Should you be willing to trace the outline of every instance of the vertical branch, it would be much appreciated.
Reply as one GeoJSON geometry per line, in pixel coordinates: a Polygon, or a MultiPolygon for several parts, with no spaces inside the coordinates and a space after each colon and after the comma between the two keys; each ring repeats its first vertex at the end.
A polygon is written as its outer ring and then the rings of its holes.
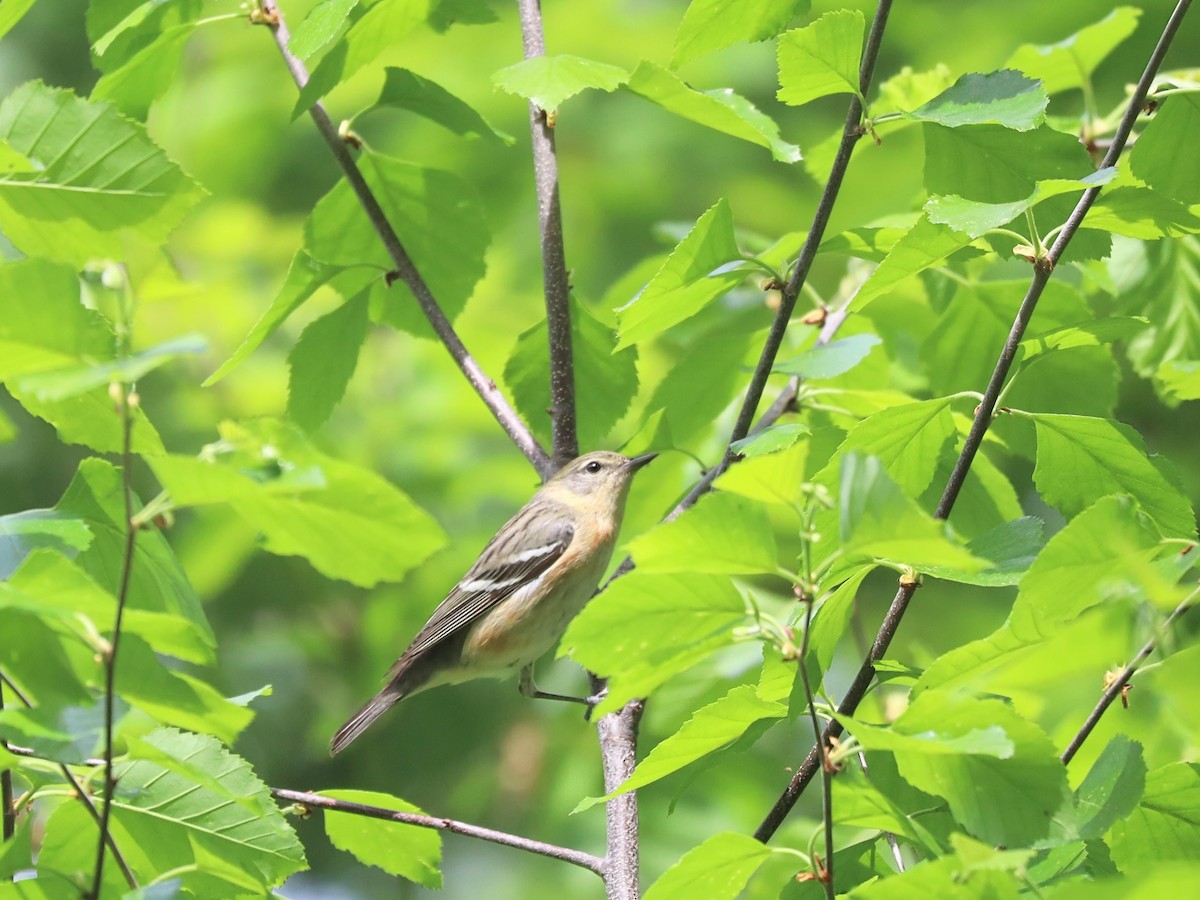
{"type": "MultiPolygon", "coordinates": [[[[1101,188],[1093,187],[1083,193],[1048,253],[1036,262],[1029,286],[999,357],[963,448],[956,462],[935,514],[940,519],[948,518],[992,419],[999,396],[1020,343],[1042,293],[1053,271],[1098,195],[1101,188]]],[[[1166,24],[1131,97],[1101,166],[1107,167],[1115,165],[1143,108],[1154,79],[1192,1],[1179,0],[1166,24]]],[[[902,583],[876,635],[873,645],[839,707],[838,711],[851,716],[865,695],[874,677],[874,664],[884,655],[902,620],[916,587],[915,583],[902,583]]],[[[819,746],[814,746],[796,771],[785,789],[756,831],[755,837],[764,842],[774,834],[817,771],[819,746]]],[[[842,726],[835,720],[825,728],[824,740],[841,734],[842,726]]]]}
{"type": "MultiPolygon", "coordinates": [[[[607,846],[604,873],[607,900],[637,900],[640,896],[639,870],[638,811],[636,791],[632,791],[611,800],[606,804],[607,846]]],[[[605,715],[597,724],[601,745],[605,793],[616,790],[630,777],[635,767],[638,732],[644,707],[642,700],[634,700],[616,713],[605,715]]]]}
{"type": "MultiPolygon", "coordinates": [[[[15,813],[12,774],[11,769],[5,768],[0,774],[0,819],[2,819],[2,830],[0,834],[5,842],[15,835],[15,813]]],[[[0,711],[4,710],[4,695],[3,684],[0,682],[0,711]]],[[[7,750],[8,746],[7,741],[0,741],[0,746],[7,750]]]]}
{"type": "MultiPolygon", "coordinates": [[[[579,454],[576,421],[576,410],[569,294],[570,288],[565,259],[554,130],[550,114],[530,101],[529,112],[538,212],[549,345],[552,430],[552,463],[556,469],[579,454]]],[[[519,0],[524,56],[528,59],[545,55],[545,49],[540,0],[519,0]]]]}
{"type": "MultiPolygon", "coordinates": [[[[318,101],[309,110],[314,123],[359,201],[395,266],[395,275],[409,288],[435,332],[465,377],[500,425],[544,479],[553,473],[555,467],[521,418],[462,342],[406,250],[322,104],[318,101]]],[[[293,55],[288,48],[289,32],[275,0],[261,0],[261,6],[250,18],[269,27],[282,57],[297,87],[302,90],[310,77],[302,61],[293,55]]]]}

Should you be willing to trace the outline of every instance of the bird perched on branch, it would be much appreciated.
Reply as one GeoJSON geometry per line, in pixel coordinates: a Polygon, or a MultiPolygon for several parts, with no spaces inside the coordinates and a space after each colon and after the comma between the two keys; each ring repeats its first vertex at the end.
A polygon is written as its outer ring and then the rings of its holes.
{"type": "Polygon", "coordinates": [[[541,487],[530,501],[497,532],[474,564],[448,594],[389,672],[386,686],[336,732],[331,741],[331,755],[337,755],[396,702],[427,688],[485,677],[502,677],[519,670],[522,695],[587,703],[591,700],[539,692],[532,680],[533,662],[557,643],[569,623],[593,595],[609,563],[621,522],[632,476],[658,454],[651,453],[632,458],[611,452],[592,452],[570,462],[541,487]]]}

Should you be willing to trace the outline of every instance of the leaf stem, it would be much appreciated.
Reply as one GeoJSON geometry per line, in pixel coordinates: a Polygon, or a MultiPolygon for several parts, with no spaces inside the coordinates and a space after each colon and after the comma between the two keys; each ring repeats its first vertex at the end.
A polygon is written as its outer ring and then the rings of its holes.
{"type": "MultiPolygon", "coordinates": [[[[532,148],[537,199],[550,363],[550,387],[552,426],[552,459],[556,469],[579,455],[570,307],[570,288],[565,256],[555,138],[555,132],[545,111],[531,101],[529,107],[532,148]]],[[[545,45],[540,0],[519,0],[519,11],[525,59],[545,56],[545,45]]]]}
{"type": "MultiPolygon", "coordinates": [[[[1100,192],[1098,185],[1084,192],[1047,255],[1045,263],[1035,267],[1028,290],[1018,312],[977,411],[970,431],[941,498],[935,516],[943,520],[949,516],[992,419],[997,400],[1021,340],[1052,272],[1100,192]]],[[[1166,24],[1127,107],[1100,168],[1115,165],[1128,139],[1154,78],[1191,4],[1191,0],[1179,0],[1166,24]]],[[[874,665],[886,652],[903,618],[916,586],[902,583],[887,611],[872,646],[839,707],[839,712],[852,716],[874,678],[874,665]]],[[[803,761],[757,830],[755,836],[765,842],[776,832],[815,774],[819,763],[819,745],[815,745],[803,761]]],[[[842,729],[835,720],[825,729],[824,738],[840,735],[842,729]]]]}
{"type": "Polygon", "coordinates": [[[331,798],[314,793],[272,788],[271,792],[277,799],[330,811],[362,816],[459,834],[510,847],[572,864],[602,876],[605,874],[605,861],[590,854],[451,819],[404,812],[331,798]]]}
{"type": "MultiPolygon", "coordinates": [[[[353,190],[394,264],[398,276],[410,290],[439,338],[466,378],[500,425],[544,479],[554,472],[551,459],[490,377],[483,370],[464,345],[411,259],[322,104],[318,100],[309,110],[314,123],[353,190]]],[[[296,86],[302,90],[309,78],[306,67],[288,48],[290,35],[276,0],[261,0],[259,20],[268,26],[296,86]]]]}

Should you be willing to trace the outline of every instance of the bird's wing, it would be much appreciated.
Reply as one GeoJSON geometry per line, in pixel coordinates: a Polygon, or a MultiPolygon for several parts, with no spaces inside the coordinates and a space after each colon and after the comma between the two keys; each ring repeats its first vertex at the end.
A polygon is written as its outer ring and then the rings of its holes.
{"type": "Polygon", "coordinates": [[[569,522],[556,517],[540,526],[535,515],[526,523],[520,513],[496,535],[474,565],[436,609],[393,669],[393,673],[409,661],[473,622],[516,591],[540,577],[566,552],[575,531],[569,522]],[[528,549],[520,550],[506,546],[518,540],[528,549]]]}

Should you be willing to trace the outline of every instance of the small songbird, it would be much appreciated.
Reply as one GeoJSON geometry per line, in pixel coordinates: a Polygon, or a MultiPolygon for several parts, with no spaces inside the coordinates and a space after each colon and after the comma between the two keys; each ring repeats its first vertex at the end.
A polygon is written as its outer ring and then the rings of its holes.
{"type": "Polygon", "coordinates": [[[530,501],[497,532],[465,575],[448,594],[388,673],[386,686],[335,733],[330,743],[331,756],[339,753],[394,704],[419,691],[442,684],[457,683],[483,677],[503,677],[519,669],[521,694],[554,699],[590,701],[540,692],[533,683],[532,663],[556,644],[571,621],[593,595],[609,563],[621,522],[632,476],[658,454],[651,453],[631,458],[612,452],[593,452],[572,460],[540,488],[530,501]]]}

